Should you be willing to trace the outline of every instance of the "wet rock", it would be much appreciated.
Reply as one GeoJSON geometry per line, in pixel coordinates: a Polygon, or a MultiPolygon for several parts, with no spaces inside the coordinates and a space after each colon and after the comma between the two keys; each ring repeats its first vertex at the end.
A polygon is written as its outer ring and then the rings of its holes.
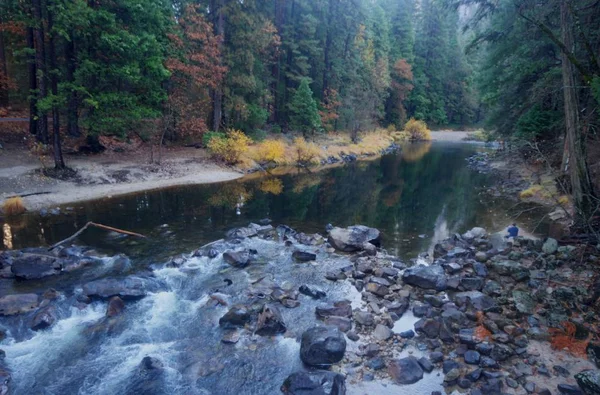
{"type": "Polygon", "coordinates": [[[154,287],[148,280],[137,277],[129,277],[122,279],[102,279],[86,283],[82,288],[84,295],[93,298],[109,298],[114,296],[118,296],[123,299],[138,299],[147,295],[148,291],[152,291],[154,287]]]}
{"type": "Polygon", "coordinates": [[[10,393],[10,383],[12,378],[10,372],[2,368],[0,368],[0,395],[6,395],[10,393]]]}
{"type": "Polygon", "coordinates": [[[409,306],[408,300],[405,301],[397,302],[390,303],[390,304],[386,306],[387,311],[391,313],[393,313],[400,317],[408,310],[409,306]]]}
{"type": "Polygon", "coordinates": [[[240,327],[244,326],[251,321],[252,316],[250,311],[246,307],[242,305],[236,305],[231,307],[229,311],[222,317],[219,320],[219,325],[224,328],[229,329],[240,327]]]}
{"type": "Polygon", "coordinates": [[[594,394],[600,394],[600,371],[596,370],[584,370],[574,376],[579,386],[584,393],[589,395],[594,394]]]}
{"type": "Polygon", "coordinates": [[[0,298],[0,316],[6,316],[19,314],[28,312],[34,310],[38,305],[38,296],[35,294],[14,294],[12,295],[8,295],[0,298]]]}
{"type": "Polygon", "coordinates": [[[422,357],[418,359],[418,362],[421,367],[425,372],[430,373],[433,371],[434,367],[434,366],[431,361],[427,358],[426,357],[422,357]]]}
{"type": "Polygon", "coordinates": [[[314,299],[321,299],[326,297],[326,293],[320,289],[312,286],[307,285],[303,285],[299,287],[299,292],[310,297],[314,299]]]}
{"type": "Polygon", "coordinates": [[[504,361],[513,355],[514,355],[514,350],[509,346],[502,344],[495,344],[493,349],[490,355],[490,357],[497,361],[501,362],[504,361]]]}
{"type": "Polygon", "coordinates": [[[559,384],[557,387],[558,391],[559,389],[560,394],[567,395],[584,395],[580,388],[578,386],[569,384],[559,384]]]}
{"type": "Polygon", "coordinates": [[[373,337],[378,340],[383,341],[381,340],[386,340],[392,337],[393,333],[389,327],[379,324],[378,324],[375,329],[373,333],[373,337]]]}
{"type": "Polygon", "coordinates": [[[530,293],[525,291],[513,290],[512,294],[515,305],[518,312],[525,314],[533,314],[534,312],[536,303],[535,302],[530,295],[530,293]]]}
{"type": "Polygon", "coordinates": [[[543,245],[542,246],[542,252],[549,255],[554,253],[557,252],[558,248],[558,243],[556,239],[551,238],[547,238],[543,245]]]}
{"type": "Polygon", "coordinates": [[[292,255],[293,258],[298,261],[303,262],[315,261],[316,259],[316,254],[304,251],[294,251],[292,255]]]}
{"type": "Polygon", "coordinates": [[[318,317],[322,318],[330,316],[351,317],[352,315],[352,309],[351,304],[348,300],[343,300],[332,303],[334,305],[328,305],[324,304],[316,307],[315,311],[318,317]]]}
{"type": "Polygon", "coordinates": [[[444,270],[441,266],[437,265],[426,266],[424,265],[418,265],[406,269],[403,274],[403,279],[404,283],[426,289],[435,289],[440,291],[445,289],[446,285],[446,276],[444,270]]]}
{"type": "Polygon", "coordinates": [[[481,357],[479,353],[479,352],[472,350],[468,350],[464,355],[464,359],[467,364],[475,365],[479,364],[480,358],[481,357]]]}
{"type": "Polygon", "coordinates": [[[247,251],[232,251],[230,250],[223,253],[223,258],[225,262],[232,266],[239,268],[243,268],[247,267],[250,263],[251,259],[250,253],[247,251]]]}
{"type": "Polygon", "coordinates": [[[62,269],[61,261],[57,258],[52,256],[36,254],[30,254],[26,253],[12,261],[11,271],[15,277],[23,279],[38,279],[59,274],[62,269]]]}
{"type": "Polygon", "coordinates": [[[467,291],[479,291],[483,288],[484,284],[484,279],[479,277],[466,277],[461,279],[460,283],[460,287],[467,291]]]}
{"type": "Polygon", "coordinates": [[[380,241],[380,233],[377,229],[371,228],[361,225],[357,225],[346,228],[342,228],[334,227],[329,233],[328,242],[337,250],[347,252],[352,252],[361,251],[369,247],[365,244],[370,244],[378,246],[380,241]]]}
{"type": "Polygon", "coordinates": [[[425,334],[428,338],[434,338],[438,337],[440,330],[440,324],[437,320],[433,319],[420,319],[415,325],[415,330],[417,333],[421,333],[425,334]]]}
{"type": "Polygon", "coordinates": [[[282,316],[278,308],[274,306],[265,305],[261,311],[258,316],[256,328],[256,333],[261,336],[273,336],[277,334],[285,333],[287,329],[282,316]]]}
{"type": "Polygon", "coordinates": [[[346,317],[330,316],[331,317],[327,317],[324,321],[327,325],[337,327],[340,331],[345,332],[347,332],[352,329],[352,320],[346,317]]]}
{"type": "Polygon", "coordinates": [[[125,305],[123,301],[120,297],[117,296],[110,298],[107,309],[106,314],[107,317],[114,317],[119,315],[124,311],[125,307],[125,305]]]}
{"type": "Polygon", "coordinates": [[[462,237],[469,240],[478,239],[485,237],[487,235],[487,231],[483,228],[479,227],[475,227],[463,234],[462,237]]]}
{"type": "Polygon", "coordinates": [[[252,226],[236,228],[230,230],[226,232],[226,237],[230,239],[241,239],[249,237],[253,237],[257,235],[258,233],[258,229],[260,229],[260,226],[256,225],[258,226],[252,226]]]}
{"type": "Polygon", "coordinates": [[[240,338],[240,332],[237,330],[230,330],[225,333],[222,338],[221,341],[226,344],[234,344],[238,342],[240,338]]]}
{"type": "Polygon", "coordinates": [[[45,329],[53,325],[57,320],[56,314],[57,314],[56,306],[53,304],[49,304],[44,307],[40,308],[34,315],[31,323],[30,328],[35,331],[45,329]]]}
{"type": "Polygon", "coordinates": [[[345,395],[346,391],[345,382],[345,378],[342,374],[326,371],[312,371],[310,372],[297,372],[290,375],[284,382],[281,388],[282,392],[287,395],[345,395]]]}
{"type": "Polygon", "coordinates": [[[596,365],[596,367],[600,367],[600,343],[592,342],[590,342],[586,348],[586,353],[588,357],[588,359],[596,365]]]}
{"type": "Polygon", "coordinates": [[[373,370],[380,370],[384,368],[385,368],[385,362],[382,357],[377,357],[368,361],[368,362],[364,365],[373,370]]]}
{"type": "Polygon", "coordinates": [[[374,324],[374,317],[371,313],[364,311],[358,311],[354,313],[354,320],[359,324],[365,326],[373,326],[374,324]]]}
{"type": "Polygon", "coordinates": [[[303,333],[301,342],[300,355],[302,361],[306,364],[312,366],[327,366],[341,361],[344,356],[346,348],[346,342],[342,333],[337,328],[329,327],[313,327],[303,333]]]}
{"type": "Polygon", "coordinates": [[[134,375],[125,392],[127,394],[140,394],[157,395],[165,392],[164,385],[164,367],[161,361],[156,358],[147,356],[142,359],[140,364],[135,371],[134,375]]]}
{"type": "Polygon", "coordinates": [[[394,360],[388,364],[388,371],[393,380],[398,384],[412,384],[417,382],[423,378],[423,370],[415,357],[409,356],[410,357],[394,360]]]}

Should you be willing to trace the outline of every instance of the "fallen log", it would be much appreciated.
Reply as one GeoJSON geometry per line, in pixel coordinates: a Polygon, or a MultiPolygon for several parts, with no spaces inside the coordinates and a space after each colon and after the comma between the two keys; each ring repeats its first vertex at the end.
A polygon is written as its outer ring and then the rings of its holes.
{"type": "Polygon", "coordinates": [[[71,236],[49,247],[48,251],[52,251],[54,249],[76,238],[90,226],[127,235],[143,238],[147,237],[141,234],[120,229],[105,225],[96,223],[90,221],[80,229],[71,236]]]}

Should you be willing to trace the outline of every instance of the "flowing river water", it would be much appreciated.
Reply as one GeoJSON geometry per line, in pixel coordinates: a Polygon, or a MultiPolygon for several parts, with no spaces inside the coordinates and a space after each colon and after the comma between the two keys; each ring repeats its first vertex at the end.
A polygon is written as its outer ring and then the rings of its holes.
{"type": "MultiPolygon", "coordinates": [[[[299,356],[301,332],[317,323],[313,313],[318,302],[301,295],[299,308],[281,309],[288,331],[283,335],[268,338],[246,333],[235,345],[222,343],[218,320],[228,309],[208,297],[216,292],[225,296],[228,305],[260,303],[275,288],[290,290],[307,283],[324,289],[329,302],[348,298],[356,308],[361,306],[361,294],[347,282],[330,282],[323,277],[327,271],[349,265],[347,256],[320,253],[315,264],[295,264],[290,254],[298,245],[282,247],[282,243],[255,238],[243,240],[243,246],[257,251],[257,263],[245,269],[231,268],[222,258],[190,257],[192,250],[222,237],[228,229],[267,218],[306,233],[323,232],[328,223],[340,226],[363,224],[380,229],[384,248],[407,262],[453,232],[462,232],[476,225],[500,232],[511,222],[513,203],[491,199],[480,192],[490,179],[467,168],[466,158],[483,147],[473,145],[436,143],[408,146],[401,152],[370,161],[357,162],[312,173],[298,171],[279,176],[265,176],[219,184],[165,189],[62,207],[59,213],[30,214],[17,222],[3,223],[5,247],[20,248],[52,244],[70,235],[89,220],[148,235],[142,240],[91,229],[78,238],[78,244],[89,246],[103,257],[99,264],[61,275],[31,281],[0,280],[0,295],[31,292],[41,294],[52,287],[62,293],[57,302],[57,321],[51,328],[36,332],[29,330],[29,316],[0,317],[0,328],[8,332],[0,347],[6,353],[5,364],[12,374],[12,391],[16,394],[125,394],[129,393],[184,394],[277,394],[284,379],[291,373],[303,369],[299,356]],[[108,323],[105,317],[107,301],[95,301],[85,307],[75,301],[83,283],[102,278],[119,278],[132,275],[152,278],[157,287],[140,301],[127,302],[123,315],[108,323]],[[139,364],[146,355],[159,359],[165,368],[158,377],[139,378],[139,364]],[[165,265],[174,255],[186,257],[182,266],[165,265]]],[[[347,382],[350,393],[396,393],[392,383],[359,383],[352,380],[351,370],[347,382]]],[[[432,373],[429,378],[405,389],[408,393],[425,393],[441,389],[442,376],[432,373]]],[[[415,319],[409,312],[397,324],[397,332],[410,328],[415,319]]],[[[518,218],[524,226],[539,223],[534,216],[518,218]]],[[[350,341],[347,349],[356,351],[359,345],[350,341]]]]}

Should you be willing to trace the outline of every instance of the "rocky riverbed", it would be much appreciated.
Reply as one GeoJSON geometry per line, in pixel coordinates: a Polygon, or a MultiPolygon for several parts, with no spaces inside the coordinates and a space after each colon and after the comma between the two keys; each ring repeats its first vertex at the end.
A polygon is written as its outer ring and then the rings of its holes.
{"type": "Polygon", "coordinates": [[[597,300],[600,295],[600,282],[596,282],[598,250],[581,246],[558,245],[557,240],[534,241],[520,238],[500,248],[493,247],[484,228],[475,228],[434,245],[432,257],[425,254],[406,262],[384,251],[385,239],[378,230],[360,225],[346,228],[328,227],[326,234],[304,234],[285,226],[273,227],[266,221],[229,231],[226,238],[129,276],[102,276],[62,289],[44,289],[44,281],[87,271],[101,272],[107,264],[127,267],[127,257],[100,257],[95,251],[80,247],[12,251],[0,253],[1,277],[34,284],[30,292],[0,297],[1,356],[0,393],[225,393],[350,394],[411,392],[417,394],[451,393],[492,394],[600,394],[600,374],[597,368],[597,300]]]}

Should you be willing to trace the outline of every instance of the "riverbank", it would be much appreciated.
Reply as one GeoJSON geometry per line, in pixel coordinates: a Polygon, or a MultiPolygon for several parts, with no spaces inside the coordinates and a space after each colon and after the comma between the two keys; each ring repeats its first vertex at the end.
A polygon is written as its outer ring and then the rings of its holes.
{"type": "Polygon", "coordinates": [[[495,246],[486,231],[479,227],[434,244],[433,255],[404,261],[378,247],[386,241],[377,229],[360,226],[329,229],[328,234],[303,234],[283,225],[275,228],[265,222],[231,230],[226,238],[124,278],[114,275],[128,265],[126,256],[97,258],[86,248],[65,247],[49,254],[45,249],[2,253],[2,277],[11,278],[29,292],[0,297],[0,324],[9,340],[0,345],[7,355],[0,363],[0,376],[17,392],[30,393],[35,387],[29,376],[35,374],[37,385],[49,385],[62,392],[77,392],[85,385],[88,393],[101,393],[108,388],[117,393],[139,392],[152,387],[156,393],[223,393],[277,393],[280,387],[289,395],[298,394],[310,382],[316,392],[344,394],[395,393],[441,394],[468,391],[472,394],[577,393],[583,388],[589,395],[600,390],[597,350],[597,257],[584,245],[560,245],[554,240],[536,241],[519,238],[512,243],[495,246]],[[75,351],[67,363],[55,349],[75,351]],[[83,283],[73,282],[72,277],[84,271],[83,283]],[[88,382],[90,365],[99,380],[88,382]],[[56,284],[57,290],[44,292],[49,284],[56,284]],[[46,366],[53,366],[53,373],[45,376],[46,366]],[[256,380],[246,380],[248,370],[256,380]]]}

